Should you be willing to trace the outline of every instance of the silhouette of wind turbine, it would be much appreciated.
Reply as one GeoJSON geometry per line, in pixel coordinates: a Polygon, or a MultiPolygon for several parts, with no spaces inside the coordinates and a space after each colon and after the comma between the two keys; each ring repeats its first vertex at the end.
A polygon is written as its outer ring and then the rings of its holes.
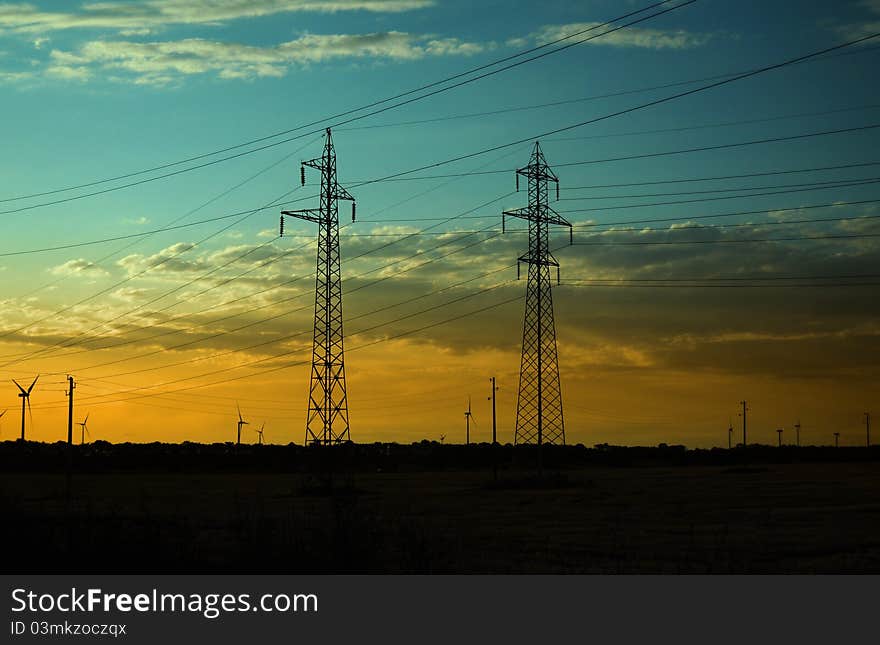
{"type": "Polygon", "coordinates": [[[237,403],[238,415],[239,417],[237,431],[237,445],[240,445],[241,437],[241,430],[243,425],[249,425],[249,423],[243,419],[240,408],[237,403]]]}
{"type": "Polygon", "coordinates": [[[89,416],[88,412],[83,422],[79,422],[78,424],[81,428],[81,445],[85,444],[84,443],[84,437],[87,433],[90,437],[87,427],[87,423],[89,416]]]}
{"type": "Polygon", "coordinates": [[[261,425],[261,426],[259,430],[255,430],[255,431],[258,435],[258,444],[261,445],[263,444],[263,437],[265,422],[261,425]]]}
{"type": "MultiPolygon", "coordinates": [[[[471,398],[469,395],[468,400],[468,408],[464,415],[466,419],[466,445],[469,445],[469,438],[470,424],[473,416],[471,409],[471,398]]],[[[474,425],[476,426],[475,418],[474,420],[474,425]]]]}
{"type": "Polygon", "coordinates": [[[31,385],[26,389],[21,386],[14,378],[13,381],[20,390],[20,394],[18,395],[22,400],[21,432],[21,440],[25,441],[25,407],[27,404],[27,407],[29,414],[31,410],[30,406],[29,397],[40,375],[37,375],[31,385]]]}
{"type": "Polygon", "coordinates": [[[2,418],[8,410],[3,410],[5,411],[0,412],[0,418],[2,418]]]}

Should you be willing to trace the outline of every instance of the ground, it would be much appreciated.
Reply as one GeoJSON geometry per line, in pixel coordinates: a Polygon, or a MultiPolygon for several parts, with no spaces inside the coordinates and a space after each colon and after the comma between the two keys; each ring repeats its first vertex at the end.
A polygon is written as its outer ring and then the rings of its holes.
{"type": "Polygon", "coordinates": [[[565,573],[880,573],[880,462],[873,460],[767,463],[609,465],[584,463],[549,466],[540,480],[529,467],[503,462],[496,484],[490,467],[429,466],[338,468],[328,491],[326,471],[255,472],[253,467],[196,472],[135,470],[73,473],[69,502],[64,472],[7,471],[0,475],[3,569],[12,572],[192,572],[339,573],[346,572],[565,573]]]}

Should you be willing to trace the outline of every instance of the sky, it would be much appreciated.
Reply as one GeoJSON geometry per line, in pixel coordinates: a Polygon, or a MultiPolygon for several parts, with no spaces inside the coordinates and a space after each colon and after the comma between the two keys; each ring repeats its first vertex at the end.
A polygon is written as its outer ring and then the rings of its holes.
{"type": "Polygon", "coordinates": [[[346,357],[351,437],[355,442],[440,440],[463,443],[468,396],[473,404],[472,441],[491,438],[490,376],[498,377],[498,440],[513,441],[525,289],[514,265],[529,243],[520,223],[501,231],[501,211],[527,205],[526,191],[516,192],[514,170],[525,165],[537,139],[560,181],[560,200],[551,206],[573,224],[574,246],[563,229],[551,233],[562,281],[553,290],[567,444],[726,446],[730,424],[740,432],[739,401],[748,400],[749,442],[792,441],[799,420],[802,443],[862,445],[866,410],[880,418],[879,158],[880,98],[875,80],[880,37],[713,87],[714,83],[880,33],[878,0],[785,2],[674,1],[599,28],[650,1],[266,0],[145,0],[122,2],[16,2],[0,4],[0,384],[0,439],[20,434],[20,400],[12,378],[27,386],[38,373],[26,436],[43,442],[66,439],[66,374],[76,376],[75,421],[89,415],[90,438],[112,441],[233,441],[240,404],[248,443],[261,423],[270,443],[304,442],[314,299],[315,231],[311,223],[288,220],[284,238],[277,238],[280,209],[317,207],[317,174],[299,184],[299,163],[321,154],[324,127],[332,127],[341,184],[357,198],[357,223],[340,206],[346,357]],[[582,35],[522,54],[575,33],[582,35]]]}

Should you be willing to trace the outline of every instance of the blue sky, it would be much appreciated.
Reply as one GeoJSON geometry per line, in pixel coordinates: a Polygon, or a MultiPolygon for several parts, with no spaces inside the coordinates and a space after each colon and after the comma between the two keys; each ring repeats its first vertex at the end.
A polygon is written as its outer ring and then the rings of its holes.
{"type": "MultiPolygon", "coordinates": [[[[254,2],[155,0],[140,2],[31,2],[0,5],[1,199],[108,178],[212,151],[291,128],[464,71],[644,6],[635,2],[467,2],[436,0],[259,0],[254,2]]],[[[334,129],[341,181],[348,185],[523,139],[699,86],[700,82],[649,91],[645,88],[739,72],[793,58],[880,30],[880,3],[873,0],[846,2],[726,2],[702,0],[646,22],[444,93],[334,129]],[[555,106],[417,124],[402,123],[554,103],[555,106]]],[[[879,122],[876,39],[819,61],[798,65],[541,139],[550,165],[864,126],[879,122]]],[[[639,208],[636,204],[675,200],[674,196],[637,198],[630,195],[875,178],[877,166],[706,183],[565,191],[570,187],[779,171],[876,161],[876,129],[769,145],[557,168],[565,199],[555,207],[578,224],[676,216],[682,223],[707,214],[758,210],[767,214],[725,218],[727,224],[793,217],[773,211],[825,203],[874,199],[874,185],[639,208]]],[[[746,298],[750,319],[719,297],[683,298],[699,310],[692,328],[668,314],[666,301],[601,293],[592,307],[571,304],[560,290],[560,343],[569,324],[571,345],[584,353],[577,365],[615,374],[632,369],[649,381],[708,367],[665,357],[671,343],[739,334],[772,341],[783,335],[786,307],[826,334],[858,334],[855,343],[876,342],[870,311],[852,304],[852,292],[804,298],[803,291],[746,298]],[[616,319],[631,319],[639,302],[651,313],[650,325],[623,330],[616,319]],[[815,320],[814,303],[828,300],[842,318],[815,320]],[[753,319],[768,306],[764,328],[753,319]],[[597,307],[606,321],[591,327],[597,307]]],[[[200,170],[95,197],[0,215],[0,253],[129,234],[166,225],[259,172],[254,179],[189,216],[188,221],[265,205],[298,185],[298,161],[320,155],[321,138],[316,134],[200,170]]],[[[870,271],[878,246],[869,238],[856,242],[726,247],[650,249],[584,247],[560,252],[564,278],[721,276],[758,270],[771,275],[827,275],[870,271]]],[[[86,297],[219,229],[222,222],[155,235],[98,263],[124,244],[120,242],[0,259],[6,330],[36,321],[78,298],[86,297]]],[[[382,234],[417,230],[432,218],[456,215],[497,198],[473,218],[445,224],[439,231],[471,230],[498,224],[500,210],[524,204],[511,172],[458,178],[379,183],[354,189],[360,222],[347,232],[382,234]]],[[[54,342],[67,326],[88,328],[244,249],[271,240],[279,217],[275,206],[183,254],[179,270],[156,271],[78,309],[75,323],[57,318],[31,327],[31,336],[6,338],[4,356],[54,342]]],[[[419,279],[398,279],[380,295],[352,301],[352,314],[374,301],[393,302],[424,287],[467,278],[502,257],[514,258],[525,239],[514,234],[472,254],[465,251],[419,279]]],[[[420,174],[509,169],[526,164],[531,146],[525,143],[420,174]]],[[[785,414],[795,414],[797,386],[775,366],[791,339],[742,368],[723,373],[719,378],[765,375],[793,388],[785,414]]],[[[520,311],[504,309],[510,319],[497,340],[476,336],[476,346],[503,353],[506,370],[515,375],[520,311]]],[[[471,326],[431,339],[439,350],[466,355],[471,326]]],[[[33,359],[1,368],[14,375],[62,368],[33,359]]],[[[809,346],[816,372],[827,373],[836,348],[809,346]]],[[[2,212],[88,191],[71,191],[55,196],[2,202],[2,212]]],[[[306,251],[284,271],[307,272],[314,260],[306,251]]],[[[840,233],[842,224],[830,223],[785,231],[840,233]]],[[[831,209],[845,216],[871,215],[876,205],[831,209]]],[[[350,271],[385,270],[371,257],[350,264],[350,271]]],[[[706,443],[697,423],[677,439],[706,443]]],[[[368,242],[350,238],[342,250],[352,256],[368,242]]],[[[583,422],[612,430],[600,411],[583,422]]],[[[425,236],[407,246],[406,254],[435,243],[425,236]]],[[[295,237],[271,245],[277,253],[304,239],[295,237]]],[[[877,397],[867,378],[860,386],[864,398],[877,397]]],[[[289,233],[310,235],[310,226],[290,224],[289,233]]],[[[578,380],[574,399],[596,384],[578,380]]],[[[803,217],[828,216],[830,210],[804,211],[803,217]]],[[[449,397],[462,395],[447,374],[449,397]]],[[[636,429],[633,442],[656,436],[636,429]]],[[[291,196],[313,195],[314,183],[291,196]]]]}

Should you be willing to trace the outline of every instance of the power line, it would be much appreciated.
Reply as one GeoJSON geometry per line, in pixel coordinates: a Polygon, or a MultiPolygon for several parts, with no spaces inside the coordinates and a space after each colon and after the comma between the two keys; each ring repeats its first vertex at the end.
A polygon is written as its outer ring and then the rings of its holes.
{"type": "Polygon", "coordinates": [[[866,274],[823,274],[789,275],[716,276],[687,278],[676,277],[650,278],[574,278],[562,282],[571,284],[578,283],[607,282],[620,283],[652,283],[656,282],[663,283],[668,282],[672,283],[679,282],[730,282],[751,281],[756,282],[775,281],[834,280],[840,281],[849,280],[880,279],[880,273],[870,273],[866,274]]]}
{"type": "MultiPolygon", "coordinates": [[[[796,113],[751,119],[679,127],[568,137],[546,139],[551,142],[598,139],[670,133],[771,122],[783,120],[821,116],[880,108],[880,104],[868,104],[859,106],[829,109],[820,111],[796,113]]],[[[626,92],[558,101],[540,104],[455,115],[450,115],[425,119],[342,128],[337,131],[348,131],[364,129],[375,129],[424,124],[490,116],[514,112],[537,109],[587,101],[624,94],[641,93],[655,89],[699,82],[707,79],[699,79],[694,81],[670,84],[626,92]]],[[[720,76],[714,78],[725,78],[734,74],[720,76]]]]}
{"type": "Polygon", "coordinates": [[[880,165],[880,161],[871,161],[845,164],[832,166],[826,166],[800,169],[782,170],[715,176],[695,178],[684,178],[609,184],[599,184],[569,187],[563,188],[562,191],[611,188],[656,185],[682,183],[702,182],[771,176],[816,172],[874,166],[880,165]]]}
{"type": "MultiPolygon", "coordinates": [[[[474,315],[520,300],[520,295],[512,298],[438,321],[413,329],[404,331],[350,348],[349,352],[363,349],[382,343],[408,336],[474,315]]],[[[123,394],[172,385],[185,381],[234,370],[273,360],[281,359],[299,352],[287,352],[283,354],[204,374],[175,380],[151,386],[140,386],[118,393],[123,394]]],[[[248,374],[209,383],[176,388],[174,392],[179,392],[224,384],[256,376],[252,374],[248,374]]],[[[306,365],[311,362],[305,359],[294,363],[261,370],[258,375],[268,374],[287,369],[293,366],[306,365]]],[[[130,399],[122,399],[111,401],[102,401],[92,402],[92,398],[87,398],[80,401],[89,401],[91,405],[98,405],[109,403],[121,402],[130,399]]],[[[140,394],[130,398],[146,398],[157,396],[162,393],[140,394]]],[[[54,406],[41,406],[45,409],[54,406]]]]}
{"type": "MultiPolygon", "coordinates": [[[[786,212],[858,205],[874,204],[880,202],[880,198],[865,200],[838,202],[833,202],[821,204],[801,205],[793,207],[777,208],[766,208],[757,210],[741,211],[713,214],[697,215],[631,220],[603,223],[589,223],[575,224],[574,228],[590,228],[598,226],[621,225],[667,222],[677,222],[685,220],[700,220],[760,214],[765,214],[769,212],[786,212]]],[[[857,216],[852,219],[873,219],[875,216],[857,216]]]]}
{"type": "Polygon", "coordinates": [[[707,244],[765,243],[799,241],[853,239],[863,239],[880,237],[880,233],[872,234],[835,234],[811,236],[797,236],[773,238],[731,239],[724,240],[720,239],[706,240],[682,240],[611,242],[575,242],[573,246],[625,246],[678,245],[707,244]]]}
{"type": "Polygon", "coordinates": [[[647,130],[568,137],[553,138],[546,140],[551,142],[560,141],[574,141],[646,135],[655,134],[674,133],[706,129],[710,129],[771,122],[817,116],[824,116],[842,113],[880,108],[878,104],[866,105],[812,112],[805,112],[741,120],[686,126],[647,130]]]}
{"type": "MultiPolygon", "coordinates": [[[[737,76],[634,106],[608,114],[558,128],[525,138],[458,156],[412,169],[395,173],[363,183],[375,183],[397,178],[425,170],[439,167],[499,150],[548,137],[560,133],[661,104],[744,79],[769,71],[778,69],[834,51],[861,43],[880,36],[880,33],[875,33],[848,42],[760,68],[737,76]]],[[[556,166],[577,165],[575,164],[556,164],[556,166]]]]}
{"type": "MultiPolygon", "coordinates": [[[[561,213],[580,213],[641,208],[698,203],[727,200],[806,192],[836,188],[863,186],[880,183],[880,179],[867,180],[832,186],[792,189],[740,195],[731,195],[683,200],[676,200],[643,204],[610,205],[597,208],[569,209],[557,211],[561,213]]],[[[771,208],[766,210],[776,210],[771,208]]]]}
{"type": "MultiPolygon", "coordinates": [[[[168,351],[190,346],[227,335],[290,315],[311,308],[307,305],[290,310],[286,310],[278,314],[251,322],[234,329],[221,331],[205,337],[131,357],[118,359],[81,368],[77,370],[79,372],[129,361],[168,351]]],[[[243,351],[295,338],[307,332],[299,332],[292,335],[273,339],[265,342],[231,351],[169,365],[163,365],[162,368],[173,366],[220,356],[238,351],[243,351]]],[[[454,250],[439,257],[431,259],[415,267],[410,267],[398,272],[397,275],[418,269],[476,245],[472,244],[454,250]]],[[[409,258],[405,258],[363,273],[354,277],[357,279],[384,269],[416,256],[420,254],[415,254],[409,258]]],[[[387,280],[390,276],[386,276],[352,289],[348,293],[356,292],[387,280]]],[[[433,295],[444,291],[451,287],[443,287],[427,295],[433,295]]],[[[406,300],[403,304],[420,299],[427,296],[419,296],[406,300]]],[[[292,299],[310,295],[310,292],[304,292],[292,299]]],[[[359,315],[347,320],[357,319],[363,315],[359,315]]],[[[389,307],[384,307],[376,311],[383,311],[389,307]]],[[[138,372],[113,375],[120,376],[138,372]]],[[[486,240],[480,240],[477,244],[481,243],[486,240]]]]}
{"type": "MultiPolygon", "coordinates": [[[[509,196],[514,193],[508,193],[483,203],[475,207],[463,212],[462,214],[454,216],[447,218],[442,222],[432,225],[423,230],[431,229],[453,220],[467,213],[472,212],[496,202],[509,196]]],[[[61,350],[62,348],[73,346],[69,344],[64,346],[63,341],[50,347],[23,355],[15,355],[21,357],[17,360],[12,362],[19,362],[22,360],[26,360],[30,358],[35,357],[40,354],[60,346],[61,350]]],[[[357,259],[364,256],[386,248],[412,236],[414,234],[403,234],[400,239],[387,243],[375,248],[360,254],[353,259],[357,259]]],[[[383,267],[378,267],[361,275],[368,275],[369,273],[373,273],[389,267],[400,262],[416,257],[424,253],[420,251],[412,255],[407,258],[400,259],[393,262],[383,267]]],[[[136,309],[127,312],[109,321],[106,321],[97,326],[93,327],[89,330],[82,332],[75,337],[74,338],[81,336],[100,327],[110,323],[123,317],[129,314],[134,312],[136,309]]],[[[179,290],[186,287],[203,278],[204,275],[192,280],[180,287],[175,288],[175,290],[179,290]]],[[[149,302],[154,302],[163,298],[168,295],[172,292],[170,291],[156,298],[149,302]]],[[[292,252],[301,248],[306,245],[302,245],[278,257],[274,261],[292,252]]],[[[446,241],[434,247],[435,248],[439,248],[446,245],[450,243],[450,241],[446,241]]],[[[94,349],[100,350],[106,348],[88,348],[81,351],[91,351],[94,349]]],[[[118,343],[112,347],[117,347],[124,344],[128,344],[128,341],[122,343],[118,343]]],[[[267,243],[249,251],[251,252],[268,244],[272,242],[267,242],[267,243]]],[[[212,289],[216,288],[221,285],[214,285],[214,286],[202,292],[203,293],[212,289]]],[[[239,259],[241,259],[241,256],[233,259],[230,263],[239,259]]],[[[82,353],[80,352],[74,352],[64,355],[69,356],[74,353],[82,353]]],[[[388,278],[387,277],[381,279],[375,282],[380,282],[388,278]]],[[[150,303],[147,303],[138,307],[141,308],[150,303]]],[[[215,268],[212,272],[217,270],[222,267],[215,268]]],[[[9,365],[13,363],[7,363],[3,365],[5,366],[9,365]]],[[[86,340],[82,342],[89,342],[89,339],[86,340]]],[[[175,334],[180,330],[175,330],[175,334]]],[[[159,335],[165,335],[164,331],[163,333],[159,335]]],[[[169,306],[164,309],[170,308],[169,306]]],[[[447,257],[445,255],[441,257],[447,257]]],[[[146,328],[154,326],[152,325],[146,328]]],[[[226,281],[228,282],[232,280],[226,281]]]]}
{"type": "MultiPolygon", "coordinates": [[[[209,153],[199,155],[180,161],[163,164],[149,169],[128,173],[111,178],[89,182],[83,184],[0,200],[8,202],[49,195],[85,188],[142,175],[213,156],[266,141],[331,120],[375,107],[431,88],[517,58],[625,19],[667,4],[673,0],[664,0],[544,44],[394,96],[299,126],[209,153]]],[[[688,0],[677,5],[601,33],[489,72],[443,87],[413,98],[335,123],[331,127],[351,123],[476,81],[558,52],[694,3],[698,0],[688,0]]],[[[177,175],[250,154],[323,131],[323,128],[205,163],[161,175],[82,195],[0,212],[1,215],[62,203],[106,193],[177,175]]]]}
{"type": "MultiPolygon", "coordinates": [[[[880,165],[878,161],[800,169],[795,169],[695,178],[684,178],[638,182],[578,186],[563,188],[561,192],[580,190],[699,182],[782,175],[866,167],[880,165]]],[[[182,229],[233,218],[245,214],[251,213],[255,209],[249,209],[180,225],[171,225],[142,232],[62,245],[21,250],[0,252],[0,257],[36,254],[88,246],[126,239],[150,236],[159,233],[182,229]]],[[[624,198],[669,195],[681,195],[742,190],[753,190],[753,188],[730,188],[707,191],[697,191],[677,193],[660,193],[652,195],[618,195],[617,198],[624,198]]],[[[422,221],[430,221],[430,218],[425,218],[378,220],[369,217],[361,219],[376,223],[422,221]]],[[[373,234],[350,234],[346,237],[387,237],[400,235],[396,233],[373,234]]],[[[436,189],[436,187],[429,190],[385,208],[381,212],[400,205],[436,189]]],[[[313,199],[316,195],[311,195],[282,203],[285,205],[313,199]]],[[[447,176],[421,177],[417,179],[430,179],[462,176],[466,173],[447,176]]],[[[812,184],[792,184],[792,186],[822,184],[856,180],[837,180],[833,182],[816,182],[812,184]]],[[[111,254],[93,262],[98,263],[131,246],[126,246],[111,254]]],[[[612,197],[588,197],[576,198],[587,200],[613,198],[612,197]]],[[[492,173],[513,172],[510,170],[492,171],[492,173]]],[[[259,207],[259,210],[267,210],[275,206],[259,207]]],[[[287,237],[297,237],[296,234],[285,233],[287,237]]],[[[46,285],[42,288],[56,284],[61,280],[46,285]]],[[[442,235],[447,233],[441,232],[431,234],[442,235]]],[[[574,198],[562,198],[563,202],[574,198]]],[[[480,174],[479,170],[469,174],[480,174]]],[[[418,233],[425,236],[429,233],[418,233]]]]}
{"type": "MultiPolygon", "coordinates": [[[[868,124],[862,126],[797,134],[788,136],[757,139],[730,143],[654,152],[554,164],[559,167],[568,167],[626,161],[735,148],[798,140],[809,138],[857,132],[879,128],[880,124],[868,124]]],[[[414,170],[404,171],[391,176],[354,182],[358,187],[386,181],[414,181],[431,179],[463,177],[511,173],[512,169],[505,169],[409,177],[404,175],[434,166],[425,166],[414,170]]],[[[761,176],[757,173],[730,177],[761,176]]],[[[475,153],[465,157],[476,156],[483,153],[475,153]]],[[[880,162],[871,162],[867,165],[876,165],[880,162]]],[[[624,185],[642,185],[640,182],[624,185]]],[[[442,165],[451,161],[447,161],[437,164],[442,165]]],[[[528,140],[514,142],[518,144],[528,140]]],[[[660,183],[674,183],[672,182],[656,182],[660,183]]]]}
{"type": "Polygon", "coordinates": [[[817,182],[800,182],[802,183],[753,186],[742,186],[726,188],[691,191],[613,195],[573,197],[569,198],[562,197],[559,201],[580,201],[614,199],[640,198],[674,196],[700,195],[727,192],[739,192],[769,190],[804,187],[819,188],[828,188],[847,187],[853,185],[858,185],[862,182],[871,182],[880,181],[880,177],[869,177],[865,178],[851,178],[817,182]]]}
{"type": "Polygon", "coordinates": [[[771,288],[775,289],[786,288],[827,288],[864,287],[871,287],[880,286],[880,282],[847,282],[835,283],[823,282],[811,284],[806,283],[784,284],[718,284],[714,283],[708,284],[699,283],[685,284],[618,284],[610,283],[606,284],[592,283],[575,283],[563,281],[560,286],[586,287],[641,288],[673,288],[677,289],[698,288],[771,288]]]}
{"type": "MultiPolygon", "coordinates": [[[[758,228],[766,226],[784,226],[800,224],[826,223],[833,222],[867,220],[880,219],[880,215],[807,219],[778,221],[778,220],[754,222],[735,223],[708,225],[695,224],[678,226],[674,228],[647,228],[641,227],[637,229],[611,229],[600,232],[607,233],[632,233],[655,232],[671,232],[684,231],[692,229],[710,229],[740,228],[747,227],[758,228]]],[[[508,232],[524,232],[524,230],[508,229],[508,232]]],[[[614,224],[607,223],[599,226],[610,226],[614,224]]]]}
{"type": "MultiPolygon", "coordinates": [[[[112,290],[134,279],[143,275],[151,270],[168,262],[196,247],[200,244],[213,238],[243,221],[263,209],[253,209],[255,210],[225,227],[203,238],[198,242],[178,252],[165,257],[159,262],[150,266],[138,273],[128,277],[98,292],[62,309],[16,329],[0,333],[0,338],[6,337],[29,328],[38,323],[53,318],[112,290]]],[[[88,330],[77,334],[73,339],[136,311],[146,305],[139,305],[138,307],[88,330]]],[[[274,201],[279,201],[301,187],[297,186],[274,201]]],[[[192,283],[190,282],[162,295],[159,299],[192,283]]],[[[252,249],[244,255],[249,254],[272,242],[268,242],[252,249]]],[[[72,338],[55,343],[52,347],[62,346],[72,338]]],[[[30,356],[41,354],[51,348],[45,348],[30,356]]],[[[223,266],[240,259],[245,256],[239,256],[223,266]]],[[[224,267],[220,266],[212,270],[209,274],[224,267]]],[[[6,367],[12,363],[4,363],[1,367],[6,367]]],[[[272,206],[271,202],[266,207],[272,206]]]]}
{"type": "MultiPolygon", "coordinates": [[[[0,257],[16,256],[42,253],[96,245],[110,242],[151,236],[160,233],[195,227],[210,223],[234,218],[245,214],[249,214],[274,208],[279,204],[239,211],[225,215],[218,216],[184,224],[171,225],[142,232],[103,238],[87,241],[54,246],[29,249],[18,251],[12,251],[0,252],[0,257]]],[[[315,196],[307,196],[293,201],[297,202],[311,199],[315,196]]],[[[113,255],[117,254],[121,250],[116,250],[113,255]]]]}

